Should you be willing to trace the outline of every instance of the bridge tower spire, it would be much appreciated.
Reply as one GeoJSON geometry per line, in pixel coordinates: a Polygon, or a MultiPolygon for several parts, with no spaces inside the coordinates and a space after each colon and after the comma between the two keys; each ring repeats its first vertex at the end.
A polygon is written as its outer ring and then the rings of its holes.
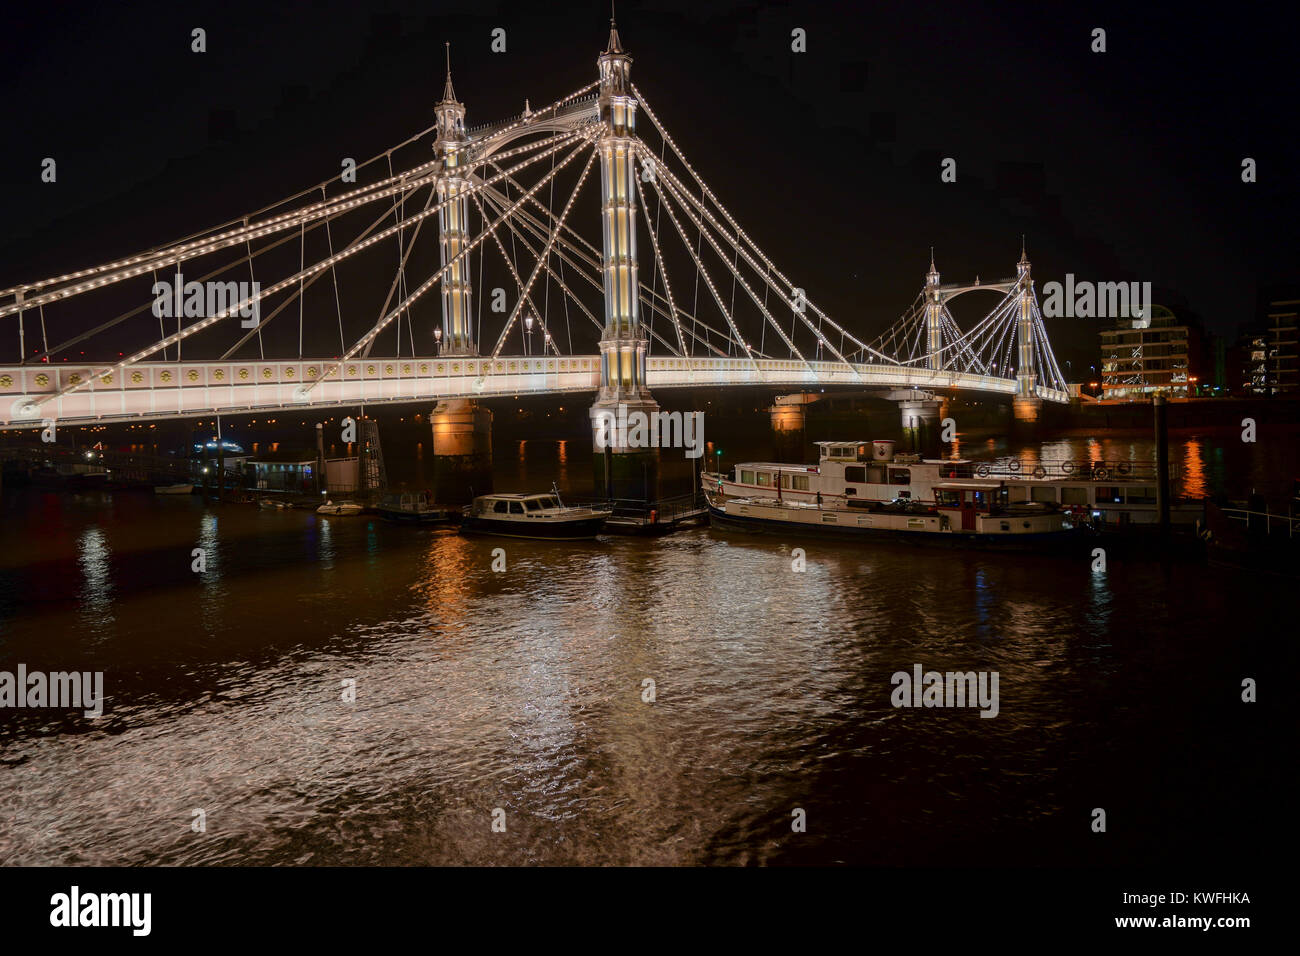
{"type": "MultiPolygon", "coordinates": [[[[461,504],[493,490],[491,446],[492,411],[469,399],[440,400],[430,415],[434,464],[434,498],[441,504],[461,504]]],[[[439,213],[439,241],[443,269],[460,255],[469,241],[468,194],[470,183],[463,172],[469,142],[465,127],[465,106],[457,100],[452,83],[448,42],[445,86],[442,99],[436,104],[437,137],[432,148],[443,167],[435,183],[440,203],[445,203],[439,213]]],[[[467,256],[446,270],[440,282],[442,313],[442,331],[439,354],[452,357],[476,356],[479,350],[473,334],[469,261],[467,256]]]]}
{"type": "Polygon", "coordinates": [[[634,413],[657,414],[658,407],[646,384],[647,337],[639,321],[639,285],[636,234],[637,213],[634,156],[637,101],[631,93],[630,74],[632,57],[624,51],[615,22],[611,17],[608,47],[597,59],[599,75],[598,111],[604,127],[597,144],[601,163],[605,324],[599,346],[601,358],[600,390],[592,410],[596,487],[606,497],[651,500],[657,496],[658,449],[629,446],[625,428],[616,426],[634,413]]]}
{"type": "MultiPolygon", "coordinates": [[[[438,133],[433,148],[442,165],[442,173],[437,180],[438,201],[446,203],[439,213],[439,237],[441,258],[444,268],[461,253],[468,241],[468,181],[461,172],[468,143],[465,127],[465,106],[456,99],[450,70],[449,47],[447,43],[447,70],[443,97],[436,107],[438,133]]],[[[448,270],[440,282],[442,306],[442,354],[457,356],[477,355],[471,320],[471,286],[468,259],[463,259],[448,270]]]]}
{"type": "Polygon", "coordinates": [[[926,302],[926,313],[925,317],[927,340],[927,367],[933,370],[943,369],[942,344],[942,303],[940,289],[940,275],[935,265],[933,247],[931,247],[930,268],[926,276],[925,298],[926,302]]]}
{"type": "Polygon", "coordinates": [[[1024,239],[1022,235],[1022,253],[1017,265],[1018,301],[1017,336],[1018,346],[1017,393],[1013,400],[1013,411],[1015,420],[1020,423],[1032,423],[1038,420],[1042,402],[1037,393],[1037,371],[1035,361],[1036,350],[1034,312],[1034,295],[1030,261],[1027,256],[1024,239]]]}

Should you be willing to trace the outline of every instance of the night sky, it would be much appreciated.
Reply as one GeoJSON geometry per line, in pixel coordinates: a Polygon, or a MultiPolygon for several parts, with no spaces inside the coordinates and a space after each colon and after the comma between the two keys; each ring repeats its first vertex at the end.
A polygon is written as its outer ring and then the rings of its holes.
{"type": "MultiPolygon", "coordinates": [[[[1275,7],[1234,6],[1203,15],[1118,4],[764,4],[626,0],[618,8],[619,31],[634,60],[633,77],[692,162],[755,240],[832,315],[868,340],[900,315],[919,291],[932,244],[944,281],[1012,276],[1024,233],[1038,286],[1069,273],[1099,281],[1151,281],[1159,303],[1199,316],[1210,330],[1228,335],[1257,316],[1261,295],[1298,280],[1294,25],[1275,7]],[[940,182],[940,160],[951,155],[958,163],[956,184],[940,182]],[[1093,27],[1107,29],[1107,53],[1089,52],[1093,27]],[[1242,157],[1258,161],[1258,183],[1241,182],[1242,157]],[[807,30],[807,53],[790,52],[794,27],[807,30]]],[[[7,286],[122,256],[236,217],[334,175],[343,156],[366,158],[430,125],[443,82],[443,41],[451,41],[455,84],[472,126],[540,105],[594,80],[609,28],[604,3],[223,3],[14,6],[1,36],[0,285],[7,286]],[[190,29],[207,29],[208,53],[190,53],[190,29]],[[58,159],[58,183],[39,181],[45,156],[58,159]],[[492,28],[507,30],[507,53],[490,52],[492,28]]],[[[1047,325],[1059,358],[1094,361],[1099,319],[1055,319],[1047,325]]]]}

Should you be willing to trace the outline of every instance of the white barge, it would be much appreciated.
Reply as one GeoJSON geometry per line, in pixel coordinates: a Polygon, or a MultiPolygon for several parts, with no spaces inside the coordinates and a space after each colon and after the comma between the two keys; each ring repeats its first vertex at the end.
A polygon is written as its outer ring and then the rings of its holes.
{"type": "Polygon", "coordinates": [[[931,506],[909,503],[886,504],[863,501],[840,507],[823,507],[813,503],[765,498],[722,497],[713,492],[708,495],[711,525],[719,530],[818,536],[853,536],[897,540],[917,544],[996,550],[1051,550],[1093,537],[1084,529],[1076,528],[1056,507],[1031,504],[1010,505],[995,481],[949,481],[937,485],[938,504],[931,506]]]}
{"type": "MultiPolygon", "coordinates": [[[[958,459],[924,459],[914,455],[894,455],[894,441],[818,442],[818,465],[765,462],[742,462],[726,473],[702,472],[702,490],[716,497],[766,498],[836,509],[868,503],[883,504],[898,502],[936,505],[939,487],[948,482],[985,481],[1006,492],[1006,505],[1031,504],[1056,507],[1074,523],[1106,527],[1157,524],[1156,478],[1145,469],[1130,463],[1105,464],[1064,461],[1026,465],[1014,460],[1003,464],[958,459]]],[[[1189,499],[1170,500],[1171,523],[1191,527],[1204,516],[1203,502],[1189,499]]]]}

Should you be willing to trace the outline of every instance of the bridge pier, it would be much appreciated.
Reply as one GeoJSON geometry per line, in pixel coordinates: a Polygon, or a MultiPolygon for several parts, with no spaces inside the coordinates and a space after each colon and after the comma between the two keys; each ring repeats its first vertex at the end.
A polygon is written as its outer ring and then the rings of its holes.
{"type": "Polygon", "coordinates": [[[1029,396],[1015,396],[1012,401],[1013,425],[1013,431],[1017,437],[1032,437],[1039,433],[1043,410],[1043,400],[1037,397],[1029,396]]]}
{"type": "Polygon", "coordinates": [[[774,403],[769,409],[773,438],[774,461],[802,462],[804,458],[806,406],[820,397],[802,394],[776,396],[774,403]]]}
{"type": "Polygon", "coordinates": [[[652,502],[658,499],[659,448],[648,447],[648,431],[638,430],[638,422],[650,423],[659,411],[659,405],[646,393],[647,398],[614,404],[598,401],[590,410],[593,429],[593,473],[596,497],[607,500],[619,499],[652,502]]]}
{"type": "Polygon", "coordinates": [[[491,493],[493,489],[491,439],[492,411],[471,400],[451,400],[438,403],[430,415],[434,463],[434,500],[440,504],[458,505],[468,503],[474,496],[491,493]]]}
{"type": "Polygon", "coordinates": [[[904,447],[910,452],[927,457],[936,457],[940,451],[940,427],[942,402],[933,398],[900,400],[900,409],[904,447]]]}

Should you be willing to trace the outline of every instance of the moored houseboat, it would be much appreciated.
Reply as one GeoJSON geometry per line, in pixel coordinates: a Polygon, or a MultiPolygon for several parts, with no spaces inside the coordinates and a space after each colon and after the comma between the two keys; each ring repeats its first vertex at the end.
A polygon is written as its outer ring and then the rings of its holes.
{"type": "MultiPolygon", "coordinates": [[[[865,502],[885,503],[903,501],[935,505],[937,485],[956,480],[989,480],[1006,489],[1008,504],[1054,505],[1076,522],[1109,529],[1158,523],[1156,479],[1152,468],[1128,462],[1113,463],[1057,461],[1028,464],[1018,461],[978,462],[967,459],[925,459],[915,455],[895,455],[893,441],[879,440],[871,442],[818,442],[819,458],[817,465],[765,462],[741,462],[728,473],[702,472],[701,485],[707,493],[729,497],[767,497],[834,508],[865,502]]],[[[1190,499],[1170,499],[1170,523],[1192,530],[1204,514],[1204,502],[1190,499]]]]}
{"type": "Polygon", "coordinates": [[[951,547],[1000,550],[1054,550],[1090,539],[1088,530],[1075,526],[1059,508],[1033,503],[1010,504],[1006,499],[1006,491],[995,482],[973,480],[943,482],[937,487],[938,501],[934,506],[910,502],[887,503],[860,501],[847,505],[828,507],[801,501],[708,495],[711,526],[723,530],[815,536],[854,536],[951,547]]]}
{"type": "Polygon", "coordinates": [[[476,497],[467,509],[461,524],[461,532],[523,538],[576,540],[594,538],[600,533],[612,512],[585,507],[566,507],[555,493],[536,494],[495,494],[476,497]]]}

